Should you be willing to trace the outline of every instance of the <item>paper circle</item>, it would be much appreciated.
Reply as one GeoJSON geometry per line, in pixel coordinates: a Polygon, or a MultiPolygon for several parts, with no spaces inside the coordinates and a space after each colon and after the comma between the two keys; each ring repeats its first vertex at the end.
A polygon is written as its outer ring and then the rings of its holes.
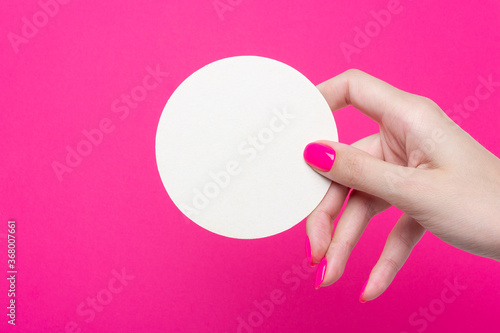
{"type": "Polygon", "coordinates": [[[233,238],[250,239],[270,236],[289,229],[304,219],[321,201],[329,187],[330,181],[313,171],[303,160],[303,149],[310,142],[322,139],[338,141],[336,125],[329,107],[321,94],[309,80],[295,69],[276,60],[254,56],[238,56],[215,61],[192,74],[176,89],[166,104],[159,122],[156,138],[156,156],[159,173],[166,190],[175,205],[190,219],[202,227],[217,234],[233,238]]]}

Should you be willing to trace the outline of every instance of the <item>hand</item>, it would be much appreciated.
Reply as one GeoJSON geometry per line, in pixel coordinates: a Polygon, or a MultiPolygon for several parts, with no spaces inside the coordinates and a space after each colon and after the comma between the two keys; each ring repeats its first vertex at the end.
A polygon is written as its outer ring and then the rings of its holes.
{"type": "Polygon", "coordinates": [[[333,111],[351,104],[379,124],[380,132],[362,139],[351,146],[329,141],[319,141],[308,145],[304,152],[304,159],[314,170],[333,181],[323,200],[307,219],[307,232],[310,243],[311,264],[320,263],[316,280],[316,287],[331,285],[341,277],[350,254],[371,218],[392,205],[405,211],[390,233],[380,258],[372,270],[359,301],[373,300],[386,290],[426,230],[430,231],[444,241],[456,247],[475,254],[500,261],[500,160],[462,130],[431,100],[399,90],[386,83],[358,70],[349,70],[319,85],[319,89],[333,111]],[[351,187],[353,190],[332,236],[334,222],[342,207],[351,187]]]}

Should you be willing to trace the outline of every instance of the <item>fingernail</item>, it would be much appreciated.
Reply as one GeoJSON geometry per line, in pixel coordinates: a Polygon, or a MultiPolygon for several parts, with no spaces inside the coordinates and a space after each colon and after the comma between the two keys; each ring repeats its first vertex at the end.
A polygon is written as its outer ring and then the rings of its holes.
{"type": "Polygon", "coordinates": [[[310,266],[313,267],[317,265],[312,262],[312,252],[309,239],[306,235],[305,246],[305,248],[307,259],[309,263],[310,266]]]}
{"type": "Polygon", "coordinates": [[[363,299],[364,292],[367,284],[368,282],[368,280],[367,280],[364,285],[362,289],[359,297],[359,301],[362,303],[364,303],[367,301],[363,299]]]}
{"type": "Polygon", "coordinates": [[[315,288],[318,289],[319,289],[323,281],[324,281],[326,269],[327,267],[327,262],[326,258],[323,258],[319,264],[316,275],[315,288]]]}
{"type": "Polygon", "coordinates": [[[336,154],[334,150],[329,146],[323,144],[317,143],[310,143],[305,147],[303,155],[306,162],[310,165],[322,171],[329,171],[331,168],[334,162],[336,154]]]}

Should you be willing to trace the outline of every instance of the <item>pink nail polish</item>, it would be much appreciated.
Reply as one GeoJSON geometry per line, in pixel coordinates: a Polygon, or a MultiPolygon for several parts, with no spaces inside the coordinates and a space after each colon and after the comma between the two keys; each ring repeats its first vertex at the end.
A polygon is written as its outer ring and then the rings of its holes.
{"type": "Polygon", "coordinates": [[[367,280],[364,285],[362,289],[359,297],[359,301],[362,303],[364,303],[367,301],[363,299],[363,295],[367,284],[368,282],[368,280],[367,280]]]}
{"type": "Polygon", "coordinates": [[[318,289],[320,288],[324,280],[327,266],[327,262],[326,258],[323,258],[319,264],[316,275],[315,288],[318,289]]]}
{"type": "Polygon", "coordinates": [[[311,267],[313,267],[317,265],[318,264],[313,263],[312,258],[312,252],[309,239],[306,235],[305,245],[305,249],[308,262],[311,267]]]}
{"type": "Polygon", "coordinates": [[[310,143],[305,147],[303,155],[306,162],[310,165],[322,171],[329,171],[331,168],[334,162],[336,154],[334,150],[330,147],[326,145],[318,143],[310,143]]]}
{"type": "Polygon", "coordinates": [[[313,263],[312,262],[312,253],[310,245],[310,241],[309,241],[308,237],[306,237],[305,244],[305,248],[306,254],[309,264],[313,263]]]}

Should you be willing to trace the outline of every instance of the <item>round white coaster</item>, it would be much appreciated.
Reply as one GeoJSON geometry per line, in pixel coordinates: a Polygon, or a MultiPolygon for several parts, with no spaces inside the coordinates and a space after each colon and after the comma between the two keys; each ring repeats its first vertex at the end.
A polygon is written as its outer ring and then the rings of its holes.
{"type": "Polygon", "coordinates": [[[178,208],[190,219],[203,228],[223,236],[246,239],[259,238],[276,234],[291,228],[305,218],[321,202],[331,182],[313,171],[303,160],[303,150],[308,143],[322,139],[338,141],[335,121],[325,99],[310,81],[295,69],[275,60],[254,56],[238,56],[224,59],[211,63],[192,74],[177,88],[168,101],[160,118],[156,138],[156,156],[159,174],[170,197],[178,208]]]}

